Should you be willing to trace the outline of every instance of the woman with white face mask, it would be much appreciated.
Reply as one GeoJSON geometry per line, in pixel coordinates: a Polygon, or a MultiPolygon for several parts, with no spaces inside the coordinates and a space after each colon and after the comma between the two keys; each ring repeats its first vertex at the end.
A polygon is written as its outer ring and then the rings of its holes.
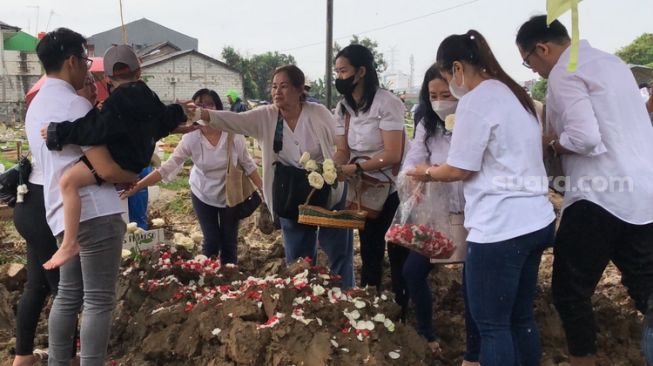
{"type": "MultiPolygon", "coordinates": [[[[446,117],[455,113],[458,101],[450,92],[449,85],[440,72],[437,65],[433,65],[426,71],[419,97],[420,108],[423,112],[423,117],[419,120],[401,171],[409,171],[420,165],[438,165],[446,162],[453,133],[445,127],[445,121],[446,117]]],[[[415,308],[417,333],[426,339],[432,352],[437,355],[442,351],[432,324],[433,316],[432,308],[433,302],[432,295],[428,281],[428,276],[434,265],[429,258],[412,250],[403,266],[403,275],[406,281],[410,298],[415,308]]],[[[466,350],[462,366],[477,366],[480,348],[480,337],[478,330],[466,307],[465,314],[466,338],[466,350]]],[[[461,218],[464,208],[464,200],[462,182],[455,182],[450,184],[450,211],[461,218]]],[[[460,231],[453,234],[454,241],[464,241],[467,234],[463,227],[460,231]]],[[[426,182],[430,180],[425,176],[414,176],[413,180],[426,182]]],[[[463,276],[463,297],[465,292],[465,282],[463,276]]]]}
{"type": "Polygon", "coordinates": [[[481,335],[480,363],[484,366],[498,366],[513,365],[534,366],[540,363],[541,347],[533,310],[539,266],[543,250],[553,243],[555,214],[548,198],[548,184],[543,164],[541,131],[532,101],[524,89],[505,73],[497,61],[483,36],[471,29],[466,34],[449,36],[440,45],[437,54],[437,62],[442,75],[448,80],[451,94],[459,99],[451,143],[446,163],[433,167],[426,165],[418,166],[408,174],[446,182],[462,181],[465,199],[465,227],[468,231],[465,273],[469,309],[481,335]]]}

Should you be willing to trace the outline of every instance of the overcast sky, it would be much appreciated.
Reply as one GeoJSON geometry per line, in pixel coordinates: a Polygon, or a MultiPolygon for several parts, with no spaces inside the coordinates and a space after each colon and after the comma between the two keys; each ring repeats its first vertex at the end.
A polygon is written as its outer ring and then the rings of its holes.
{"type": "MultiPolygon", "coordinates": [[[[420,83],[424,72],[434,60],[438,44],[446,36],[453,33],[463,33],[472,27],[484,34],[503,67],[519,82],[535,78],[535,74],[521,66],[521,60],[514,44],[514,37],[519,26],[532,15],[544,13],[547,0],[334,0],[334,40],[345,45],[354,33],[377,41],[389,65],[400,71],[410,73],[409,56],[414,55],[415,83],[420,83]]],[[[125,23],[144,17],[199,40],[199,51],[219,59],[223,46],[230,45],[245,54],[254,54],[270,51],[277,51],[292,54],[309,79],[323,78],[325,67],[325,48],[326,0],[244,0],[238,1],[182,0],[122,0],[125,23]]],[[[38,30],[42,31],[64,26],[89,36],[120,25],[119,0],[0,0],[0,20],[35,34],[37,29],[37,9],[39,5],[38,30]]],[[[653,32],[653,0],[586,0],[580,3],[580,22],[581,38],[588,39],[593,46],[612,53],[645,32],[653,32]]],[[[567,13],[561,20],[570,29],[570,17],[567,13]]]]}

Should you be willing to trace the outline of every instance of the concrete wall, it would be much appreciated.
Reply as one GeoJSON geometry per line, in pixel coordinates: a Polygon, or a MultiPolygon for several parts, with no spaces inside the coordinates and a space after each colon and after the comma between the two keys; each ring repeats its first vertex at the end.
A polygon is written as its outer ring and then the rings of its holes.
{"type": "Polygon", "coordinates": [[[41,76],[43,72],[36,53],[28,52],[14,51],[4,50],[0,58],[0,122],[10,122],[8,123],[21,122],[24,120],[24,97],[27,92],[38,80],[41,76]]]}
{"type": "Polygon", "coordinates": [[[240,74],[194,53],[190,53],[152,65],[143,67],[142,75],[151,89],[156,92],[161,100],[165,103],[170,103],[176,100],[189,100],[198,89],[207,88],[215,90],[219,95],[226,108],[226,92],[231,89],[238,91],[242,96],[242,78],[240,74]]]}

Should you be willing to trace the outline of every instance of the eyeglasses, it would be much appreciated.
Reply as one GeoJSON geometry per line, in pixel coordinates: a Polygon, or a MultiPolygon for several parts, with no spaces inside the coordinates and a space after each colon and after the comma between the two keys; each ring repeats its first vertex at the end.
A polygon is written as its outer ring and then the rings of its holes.
{"type": "Polygon", "coordinates": [[[87,57],[85,57],[79,56],[79,59],[85,61],[87,68],[90,69],[93,63],[93,60],[87,57]]]}
{"type": "Polygon", "coordinates": [[[532,66],[531,66],[529,61],[528,60],[530,57],[535,51],[537,47],[533,47],[533,48],[527,55],[523,60],[522,65],[527,68],[530,69],[532,69],[532,66]]]}

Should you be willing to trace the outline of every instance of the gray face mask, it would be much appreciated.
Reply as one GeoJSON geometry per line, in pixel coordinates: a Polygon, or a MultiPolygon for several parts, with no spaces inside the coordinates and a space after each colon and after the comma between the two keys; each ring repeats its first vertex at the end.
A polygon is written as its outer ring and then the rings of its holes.
{"type": "Polygon", "coordinates": [[[448,115],[454,114],[457,106],[458,101],[445,100],[440,101],[431,101],[431,105],[434,111],[443,122],[448,115]]]}
{"type": "Polygon", "coordinates": [[[460,100],[463,96],[469,92],[469,90],[464,84],[465,79],[464,78],[464,73],[462,73],[462,85],[460,86],[456,85],[455,78],[455,69],[456,68],[452,67],[452,74],[453,76],[451,81],[449,84],[449,88],[451,93],[455,98],[460,100]]]}

